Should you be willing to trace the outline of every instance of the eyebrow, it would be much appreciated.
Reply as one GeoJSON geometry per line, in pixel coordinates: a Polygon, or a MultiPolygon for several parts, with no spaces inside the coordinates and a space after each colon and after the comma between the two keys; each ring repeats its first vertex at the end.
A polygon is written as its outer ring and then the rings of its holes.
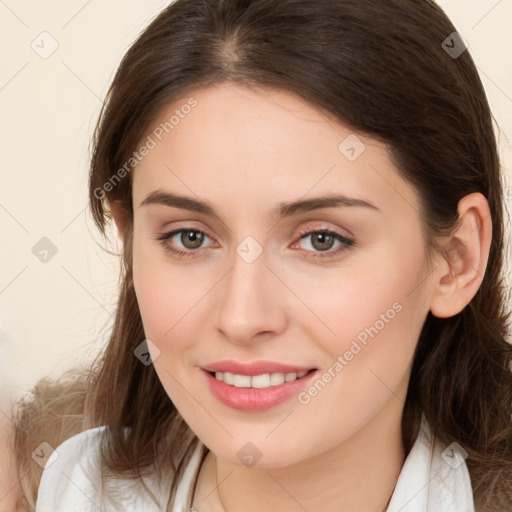
{"type": "MultiPolygon", "coordinates": [[[[380,211],[378,207],[372,203],[363,199],[351,197],[341,194],[331,194],[323,196],[287,202],[281,202],[271,211],[271,217],[279,219],[324,208],[345,207],[363,207],[375,210],[380,211]]],[[[218,215],[210,204],[204,201],[185,196],[178,195],[173,193],[157,190],[147,195],[139,206],[155,205],[154,204],[183,209],[217,217],[218,215]]]]}

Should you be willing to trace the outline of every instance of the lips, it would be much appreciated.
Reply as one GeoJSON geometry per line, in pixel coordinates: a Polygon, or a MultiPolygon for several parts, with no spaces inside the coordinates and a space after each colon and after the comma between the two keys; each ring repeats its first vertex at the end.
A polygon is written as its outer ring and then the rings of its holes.
{"type": "Polygon", "coordinates": [[[232,408],[247,412],[255,412],[267,410],[289,400],[300,392],[312,379],[318,373],[315,368],[291,365],[268,361],[262,361],[245,364],[233,361],[221,361],[211,364],[205,365],[202,369],[206,379],[208,387],[213,395],[222,403],[232,408]],[[271,382],[263,382],[268,378],[271,382]],[[290,376],[284,379],[283,376],[290,376]]]}

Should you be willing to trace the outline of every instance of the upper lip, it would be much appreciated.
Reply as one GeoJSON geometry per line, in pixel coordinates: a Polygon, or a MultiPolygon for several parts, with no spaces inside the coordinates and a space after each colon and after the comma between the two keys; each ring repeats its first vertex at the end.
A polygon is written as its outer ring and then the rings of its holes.
{"type": "Polygon", "coordinates": [[[231,360],[224,360],[202,366],[203,369],[209,372],[229,372],[234,374],[254,376],[269,373],[298,373],[314,369],[313,367],[286,364],[270,361],[257,361],[249,363],[243,363],[231,360]]]}

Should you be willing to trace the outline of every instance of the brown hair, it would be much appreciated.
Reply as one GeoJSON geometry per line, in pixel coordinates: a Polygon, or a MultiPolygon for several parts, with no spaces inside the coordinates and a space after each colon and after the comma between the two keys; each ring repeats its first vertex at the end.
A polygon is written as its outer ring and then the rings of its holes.
{"type": "Polygon", "coordinates": [[[29,393],[17,400],[12,409],[13,422],[15,427],[13,439],[19,480],[22,495],[18,506],[20,510],[34,510],[37,498],[37,492],[43,471],[43,466],[34,462],[31,455],[43,442],[47,443],[54,449],[65,440],[85,429],[84,420],[84,406],[86,397],[88,373],[85,368],[72,368],[55,380],[47,377],[39,380],[29,393]]]}
{"type": "Polygon", "coordinates": [[[406,455],[415,441],[423,411],[435,436],[446,445],[456,440],[469,454],[467,459],[477,510],[512,510],[512,346],[507,342],[508,316],[502,270],[504,248],[503,191],[492,115],[478,72],[468,50],[453,56],[442,43],[457,31],[441,8],[430,0],[176,0],[158,15],[126,53],[112,83],[95,132],[90,177],[90,207],[99,230],[105,235],[109,218],[108,203],[119,200],[129,214],[123,245],[120,295],[111,338],[92,371],[95,376],[87,406],[89,425],[109,425],[102,455],[111,472],[139,472],[155,463],[163,471],[164,459],[171,460],[175,474],[167,507],[171,511],[176,487],[197,440],[165,392],[152,365],[142,365],[133,352],[145,337],[132,281],[132,217],[131,174],[115,172],[125,166],[159,114],[168,104],[209,85],[228,81],[254,88],[277,88],[290,91],[352,129],[387,144],[400,175],[415,187],[421,199],[421,211],[427,250],[438,251],[440,237],[449,235],[458,223],[458,200],[475,191],[487,197],[493,222],[493,235],[487,269],[478,293],[460,313],[447,319],[428,315],[418,341],[402,419],[402,436],[406,455]]]}

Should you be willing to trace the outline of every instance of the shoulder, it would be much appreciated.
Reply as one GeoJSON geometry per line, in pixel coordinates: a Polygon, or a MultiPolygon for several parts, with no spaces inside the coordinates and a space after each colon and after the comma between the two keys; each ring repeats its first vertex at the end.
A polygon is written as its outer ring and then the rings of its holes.
{"type": "Polygon", "coordinates": [[[107,427],[101,426],[81,432],[68,439],[55,448],[44,442],[37,447],[32,456],[37,463],[46,459],[39,487],[36,508],[36,512],[57,512],[61,510],[74,510],[82,512],[100,510],[101,488],[100,468],[101,458],[100,446],[102,437],[107,427]]]}
{"type": "MultiPolygon", "coordinates": [[[[144,485],[139,479],[108,476],[102,467],[101,450],[102,440],[108,432],[108,427],[104,426],[84,431],[70,438],[58,446],[48,459],[45,465],[39,488],[35,512],[85,512],[141,510],[145,512],[159,512],[165,509],[172,479],[172,474],[159,483],[155,474],[150,471],[143,476],[144,485]]],[[[194,472],[197,468],[200,459],[201,443],[198,444],[177,490],[177,510],[182,510],[191,486],[194,472]]],[[[51,447],[47,446],[40,449],[51,451],[51,447]]]]}

